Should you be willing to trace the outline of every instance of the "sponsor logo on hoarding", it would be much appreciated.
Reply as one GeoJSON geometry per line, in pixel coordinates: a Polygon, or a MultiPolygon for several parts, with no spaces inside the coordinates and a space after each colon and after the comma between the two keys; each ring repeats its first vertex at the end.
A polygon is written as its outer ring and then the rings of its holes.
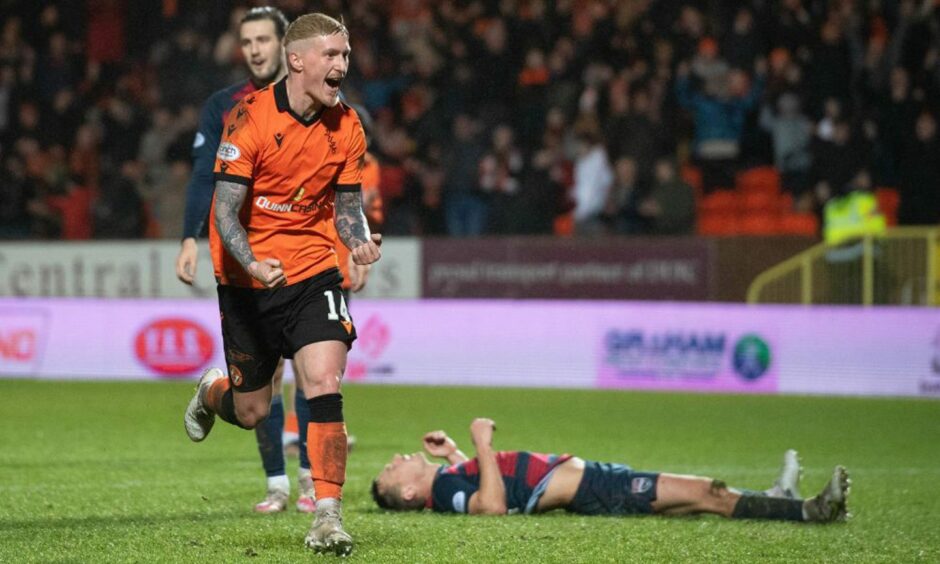
{"type": "Polygon", "coordinates": [[[932,361],[932,371],[935,376],[940,376],[940,330],[939,328],[933,342],[934,353],[932,361]]]}
{"type": "Polygon", "coordinates": [[[940,395],[940,329],[938,329],[932,343],[933,353],[930,363],[930,370],[929,372],[932,377],[922,378],[919,384],[919,390],[922,395],[927,395],[936,396],[940,395]]]}
{"type": "Polygon", "coordinates": [[[212,357],[214,350],[213,336],[203,326],[191,320],[182,318],[163,318],[151,322],[139,330],[134,341],[136,357],[155,374],[170,377],[185,377],[205,366],[212,357]]]}
{"type": "Polygon", "coordinates": [[[364,379],[369,376],[387,377],[393,375],[395,370],[393,365],[386,363],[382,363],[382,357],[391,339],[391,333],[388,325],[377,315],[371,315],[357,331],[358,337],[354,349],[355,353],[361,353],[362,357],[351,358],[348,363],[345,377],[350,380],[364,379]]]}
{"type": "Polygon", "coordinates": [[[762,378],[768,371],[771,361],[771,349],[766,339],[754,333],[745,334],[736,340],[726,332],[711,330],[675,330],[649,331],[641,329],[615,330],[606,332],[604,346],[604,363],[616,378],[629,379],[652,378],[663,381],[713,382],[733,368],[733,376],[745,382],[753,382],[762,378]]]}
{"type": "Polygon", "coordinates": [[[38,338],[35,329],[31,328],[15,328],[11,330],[0,330],[0,357],[3,361],[24,362],[29,362],[35,359],[37,354],[37,342],[38,338]]]}
{"type": "Polygon", "coordinates": [[[770,348],[766,341],[756,334],[748,334],[741,337],[735,346],[733,354],[733,364],[735,372],[746,380],[750,381],[758,379],[767,371],[771,361],[771,353],[770,348]]]}
{"type": "Polygon", "coordinates": [[[0,310],[0,374],[21,375],[29,375],[35,373],[42,358],[42,349],[46,338],[47,316],[45,312],[37,310],[0,310]]]}
{"type": "Polygon", "coordinates": [[[714,376],[720,369],[726,349],[727,336],[722,332],[696,331],[667,331],[656,333],[648,333],[642,330],[612,330],[607,333],[605,339],[606,363],[623,376],[651,376],[709,378],[714,376]]]}

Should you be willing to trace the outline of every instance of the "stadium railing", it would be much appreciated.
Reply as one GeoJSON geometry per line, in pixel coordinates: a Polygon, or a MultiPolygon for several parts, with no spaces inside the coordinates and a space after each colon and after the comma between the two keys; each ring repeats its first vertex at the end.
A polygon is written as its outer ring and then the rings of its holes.
{"type": "Polygon", "coordinates": [[[835,245],[820,243],[774,266],[757,276],[748,289],[747,302],[752,304],[766,303],[893,305],[911,305],[934,306],[940,305],[938,270],[940,246],[940,227],[896,227],[879,236],[867,237],[847,244],[835,245]]]}

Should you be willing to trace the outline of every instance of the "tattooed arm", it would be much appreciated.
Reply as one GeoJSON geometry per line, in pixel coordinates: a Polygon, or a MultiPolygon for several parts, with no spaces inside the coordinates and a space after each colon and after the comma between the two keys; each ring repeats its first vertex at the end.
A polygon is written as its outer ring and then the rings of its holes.
{"type": "Polygon", "coordinates": [[[214,212],[215,210],[215,227],[225,248],[231,256],[235,258],[250,275],[269,288],[278,287],[286,283],[281,263],[277,259],[269,258],[259,262],[255,257],[249,245],[247,233],[239,219],[239,213],[247,193],[247,186],[240,184],[221,180],[216,182],[214,212]]]}
{"type": "Polygon", "coordinates": [[[241,265],[247,272],[250,264],[256,260],[248,243],[247,233],[239,221],[239,213],[247,193],[247,186],[236,183],[224,181],[217,181],[215,189],[215,226],[226,249],[241,265]]]}
{"type": "Polygon", "coordinates": [[[359,191],[337,191],[335,197],[335,212],[334,223],[340,239],[350,249],[354,264],[365,265],[378,261],[381,255],[379,248],[381,241],[381,235],[371,235],[362,207],[361,195],[359,191]]]}

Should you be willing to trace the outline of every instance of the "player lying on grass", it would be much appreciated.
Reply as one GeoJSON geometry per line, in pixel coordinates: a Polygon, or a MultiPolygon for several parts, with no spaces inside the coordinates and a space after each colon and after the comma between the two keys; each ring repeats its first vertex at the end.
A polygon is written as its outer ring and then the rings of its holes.
{"type": "Polygon", "coordinates": [[[429,432],[423,437],[424,449],[430,455],[446,459],[449,465],[433,464],[420,452],[409,455],[396,454],[372,483],[372,496],[381,508],[395,510],[418,510],[429,508],[435,511],[477,514],[535,513],[559,509],[581,514],[647,514],[680,515],[711,513],[727,517],[818,522],[844,521],[847,517],[846,501],[850,482],[845,467],[836,466],[830,481],[817,496],[801,500],[798,490],[800,467],[796,451],[787,451],[781,473],[773,488],[763,492],[733,489],[720,480],[697,476],[635,471],[625,465],[593,462],[569,455],[542,454],[523,451],[496,452],[491,445],[495,422],[478,417],[469,428],[478,457],[469,459],[458,449],[456,443],[442,431],[429,432]]]}

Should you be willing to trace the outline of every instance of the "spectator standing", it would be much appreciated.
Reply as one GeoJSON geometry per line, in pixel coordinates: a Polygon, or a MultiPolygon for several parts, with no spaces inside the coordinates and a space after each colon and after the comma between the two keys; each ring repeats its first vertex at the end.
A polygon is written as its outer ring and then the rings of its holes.
{"type": "Polygon", "coordinates": [[[937,136],[937,121],[934,114],[924,110],[916,119],[913,138],[906,142],[901,157],[899,184],[901,196],[898,221],[905,225],[927,225],[936,226],[940,221],[940,143],[937,136]]]}
{"type": "Polygon", "coordinates": [[[689,66],[684,63],[679,66],[675,89],[679,105],[693,113],[694,125],[693,156],[703,169],[703,188],[708,192],[720,187],[729,187],[733,185],[733,177],[738,159],[741,153],[740,141],[747,113],[756,105],[762,93],[764,80],[762,65],[758,65],[758,72],[753,84],[748,85],[748,78],[744,72],[736,69],[726,75],[726,79],[714,78],[701,91],[693,86],[689,66]]]}
{"type": "Polygon", "coordinates": [[[640,204],[638,210],[639,215],[649,223],[651,233],[657,235],[690,235],[694,233],[696,204],[693,188],[679,178],[675,164],[671,158],[664,157],[657,159],[654,169],[654,182],[649,194],[640,204]]]}

